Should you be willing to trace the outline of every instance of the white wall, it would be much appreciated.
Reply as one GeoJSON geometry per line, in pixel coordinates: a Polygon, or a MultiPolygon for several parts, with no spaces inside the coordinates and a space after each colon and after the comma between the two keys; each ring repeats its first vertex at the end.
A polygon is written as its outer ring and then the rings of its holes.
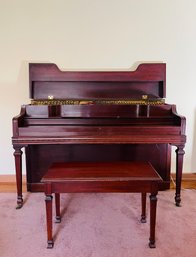
{"type": "Polygon", "coordinates": [[[136,62],[167,62],[167,103],[175,103],[179,113],[187,117],[187,134],[188,138],[184,166],[184,172],[196,172],[196,157],[194,161],[196,150],[195,124],[196,116],[196,103],[195,98],[196,94],[195,83],[196,55],[196,0],[120,0],[40,0],[19,0],[15,1],[7,0],[0,0],[0,88],[1,92],[0,109],[0,174],[14,174],[14,165],[13,152],[11,144],[12,129],[11,122],[12,117],[19,113],[21,104],[29,103],[28,88],[28,62],[55,62],[61,69],[74,70],[123,70],[134,69],[136,62]]]}

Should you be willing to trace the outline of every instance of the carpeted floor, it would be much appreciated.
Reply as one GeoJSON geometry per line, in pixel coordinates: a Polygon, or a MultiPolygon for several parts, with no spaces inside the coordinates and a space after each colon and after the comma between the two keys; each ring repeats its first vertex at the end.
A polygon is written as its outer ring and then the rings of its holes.
{"type": "Polygon", "coordinates": [[[13,193],[0,193],[0,257],[144,257],[148,256],[153,257],[173,257],[177,256],[182,257],[196,257],[196,190],[182,190],[182,207],[179,208],[174,205],[174,190],[169,191],[159,192],[158,199],[157,213],[156,240],[157,249],[151,249],[148,247],[149,229],[149,214],[148,217],[148,222],[144,224],[140,224],[140,194],[62,194],[62,210],[63,216],[61,224],[54,224],[55,245],[53,249],[46,249],[46,231],[44,194],[40,193],[28,193],[24,194],[25,203],[22,209],[16,211],[15,206],[16,195],[13,193]]]}

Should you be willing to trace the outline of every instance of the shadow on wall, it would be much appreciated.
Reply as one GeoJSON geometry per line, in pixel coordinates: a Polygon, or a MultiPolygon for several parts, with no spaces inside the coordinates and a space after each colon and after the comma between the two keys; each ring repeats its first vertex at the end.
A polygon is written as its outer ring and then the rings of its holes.
{"type": "MultiPolygon", "coordinates": [[[[22,104],[28,104],[30,103],[29,94],[29,63],[40,63],[40,60],[33,60],[29,59],[31,60],[23,60],[21,61],[19,70],[16,85],[16,92],[18,96],[17,98],[19,102],[20,106],[22,104]]],[[[42,63],[44,63],[43,60],[42,63]]]]}
{"type": "Polygon", "coordinates": [[[196,155],[196,110],[195,108],[194,122],[193,137],[193,142],[192,155],[191,166],[191,170],[192,172],[196,172],[196,157],[195,159],[196,155]]]}
{"type": "Polygon", "coordinates": [[[17,81],[17,85],[20,85],[20,96],[21,102],[22,104],[29,103],[29,68],[28,61],[21,61],[21,63],[18,75],[17,81]]]}

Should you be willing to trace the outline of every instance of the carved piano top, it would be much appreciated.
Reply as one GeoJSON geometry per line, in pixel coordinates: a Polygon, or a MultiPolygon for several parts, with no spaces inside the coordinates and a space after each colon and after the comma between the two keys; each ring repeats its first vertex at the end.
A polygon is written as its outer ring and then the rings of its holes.
{"type": "Polygon", "coordinates": [[[135,71],[120,71],[98,72],[94,72],[62,71],[54,64],[29,64],[29,72],[30,98],[36,100],[44,100],[48,99],[53,100],[57,99],[76,100],[81,99],[94,101],[107,100],[120,100],[133,99],[137,100],[154,99],[161,99],[165,98],[166,92],[166,76],[165,71],[166,65],[162,63],[158,64],[140,64],[135,71]]]}

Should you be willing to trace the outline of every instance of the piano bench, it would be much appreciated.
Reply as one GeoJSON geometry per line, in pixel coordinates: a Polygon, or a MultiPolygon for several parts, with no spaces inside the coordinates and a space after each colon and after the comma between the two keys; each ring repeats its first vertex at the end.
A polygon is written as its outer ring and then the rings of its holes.
{"type": "Polygon", "coordinates": [[[54,163],[40,181],[44,183],[45,193],[47,229],[48,244],[47,248],[52,248],[54,243],[52,233],[52,194],[55,193],[56,215],[56,222],[61,222],[60,209],[60,193],[100,193],[98,192],[106,193],[119,192],[123,193],[127,192],[134,193],[141,193],[142,206],[141,217],[141,223],[146,222],[146,193],[150,193],[150,229],[149,248],[155,248],[155,233],[156,211],[158,185],[162,180],[154,168],[147,162],[132,162],[80,162],[54,163]]]}

